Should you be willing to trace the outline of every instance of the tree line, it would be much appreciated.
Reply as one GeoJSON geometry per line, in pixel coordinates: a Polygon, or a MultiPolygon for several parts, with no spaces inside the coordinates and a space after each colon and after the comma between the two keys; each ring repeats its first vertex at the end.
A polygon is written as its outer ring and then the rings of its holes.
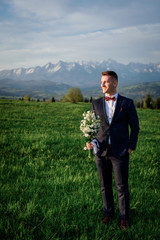
{"type": "MultiPolygon", "coordinates": [[[[75,103],[79,102],[90,101],[85,99],[84,99],[82,94],[79,88],[75,87],[74,88],[70,88],[69,90],[63,97],[60,101],[64,102],[68,102],[75,103]]],[[[19,100],[31,101],[35,101],[39,102],[40,100],[39,98],[35,100],[30,98],[29,94],[26,94],[23,98],[19,98],[19,100]]],[[[45,102],[54,102],[56,101],[54,97],[51,97],[53,98],[46,100],[44,97],[42,101],[45,102]]]]}
{"type": "Polygon", "coordinates": [[[143,108],[156,109],[160,109],[160,97],[159,97],[155,99],[152,98],[150,94],[147,94],[146,98],[143,100],[135,101],[135,106],[138,108],[143,108]]]}
{"type": "MultiPolygon", "coordinates": [[[[95,98],[90,97],[90,99],[84,98],[82,93],[81,92],[79,88],[75,87],[71,87],[68,91],[63,97],[60,101],[65,102],[77,103],[78,102],[93,102],[91,101],[95,98]]],[[[145,99],[143,100],[134,101],[136,107],[139,108],[159,109],[160,109],[160,97],[154,99],[149,95],[151,94],[147,94],[145,99]]],[[[27,94],[23,97],[25,98],[21,98],[18,100],[32,101],[33,101],[33,99],[31,100],[30,96],[27,94]]],[[[52,99],[45,100],[45,98],[43,98],[42,102],[54,102],[56,101],[54,97],[50,98],[52,99]]],[[[39,98],[35,101],[39,102],[40,101],[39,98]]],[[[98,98],[103,96],[100,95],[98,98]]]]}

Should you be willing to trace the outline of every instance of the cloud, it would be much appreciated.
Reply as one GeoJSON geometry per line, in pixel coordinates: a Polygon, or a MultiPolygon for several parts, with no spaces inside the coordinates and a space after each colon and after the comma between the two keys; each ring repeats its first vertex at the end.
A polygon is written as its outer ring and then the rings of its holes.
{"type": "Polygon", "coordinates": [[[118,29],[102,31],[92,32],[84,34],[75,35],[59,37],[58,38],[49,36],[49,35],[45,38],[46,33],[44,31],[43,35],[39,34],[40,33],[35,34],[33,44],[27,49],[22,49],[12,53],[19,55],[20,59],[24,54],[26,61],[30,62],[30,59],[33,54],[32,60],[33,59],[38,62],[43,56],[44,63],[50,61],[55,62],[60,59],[70,61],[77,59],[94,60],[104,60],[110,58],[126,63],[129,61],[137,61],[138,58],[140,62],[145,62],[146,57],[149,62],[154,57],[155,61],[158,61],[159,54],[156,59],[155,49],[157,49],[154,47],[159,45],[159,40],[160,34],[155,33],[160,26],[150,25],[151,26],[133,27],[118,29]],[[150,43],[150,39],[154,34],[156,35],[155,44],[150,43]],[[40,40],[44,38],[43,42],[40,40]]]}
{"type": "Polygon", "coordinates": [[[12,0],[12,9],[14,9],[15,15],[20,18],[24,24],[30,23],[38,25],[47,28],[52,27],[54,31],[58,32],[59,34],[64,32],[69,34],[72,31],[78,32],[79,31],[91,31],[99,29],[108,28],[117,28],[122,27],[133,26],[138,24],[157,23],[160,19],[158,9],[154,5],[154,0],[152,4],[147,5],[148,0],[136,1],[114,1],[96,0],[89,1],[61,0],[29,0],[25,1],[19,0],[12,0]]]}
{"type": "Polygon", "coordinates": [[[61,17],[65,14],[67,6],[67,0],[44,0],[46,1],[40,0],[29,0],[25,1],[21,0],[12,0],[12,6],[16,14],[17,15],[21,17],[27,18],[30,17],[33,19],[42,20],[44,20],[52,18],[57,18],[61,17]]]}
{"type": "Polygon", "coordinates": [[[29,66],[43,64],[50,61],[55,62],[59,60],[72,61],[76,59],[87,60],[104,60],[110,58],[126,63],[132,61],[152,62],[159,61],[160,17],[158,9],[160,5],[159,1],[155,0],[151,1],[147,0],[138,1],[138,0],[131,1],[123,0],[115,1],[107,0],[83,0],[79,1],[71,0],[17,0],[6,0],[5,3],[8,8],[1,18],[0,26],[1,30],[0,49],[1,52],[0,61],[2,67],[9,66],[20,66],[24,65],[29,66]]]}

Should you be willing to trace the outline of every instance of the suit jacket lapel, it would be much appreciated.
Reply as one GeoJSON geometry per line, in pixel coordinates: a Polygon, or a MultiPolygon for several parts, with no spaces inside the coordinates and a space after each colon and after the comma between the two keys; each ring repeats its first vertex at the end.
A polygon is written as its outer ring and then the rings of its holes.
{"type": "Polygon", "coordinates": [[[106,113],[105,102],[105,95],[103,98],[103,111],[105,119],[108,125],[109,125],[108,117],[106,113]]]}
{"type": "Polygon", "coordinates": [[[116,104],[115,110],[111,123],[111,125],[113,121],[114,122],[118,115],[119,115],[121,107],[121,102],[122,104],[121,99],[121,97],[118,93],[118,96],[116,104]]]}

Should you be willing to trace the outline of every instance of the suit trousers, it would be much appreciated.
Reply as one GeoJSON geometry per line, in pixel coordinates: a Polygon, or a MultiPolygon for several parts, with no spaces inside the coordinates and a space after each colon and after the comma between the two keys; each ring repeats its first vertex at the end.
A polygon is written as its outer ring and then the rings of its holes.
{"type": "Polygon", "coordinates": [[[111,147],[110,146],[105,157],[101,157],[95,156],[95,159],[98,172],[100,180],[104,212],[106,216],[113,216],[114,212],[114,203],[112,185],[112,168],[114,172],[114,174],[115,184],[117,189],[119,202],[120,219],[127,220],[128,220],[129,216],[129,198],[128,179],[129,157],[129,156],[128,152],[124,157],[118,158],[113,155],[111,147]]]}

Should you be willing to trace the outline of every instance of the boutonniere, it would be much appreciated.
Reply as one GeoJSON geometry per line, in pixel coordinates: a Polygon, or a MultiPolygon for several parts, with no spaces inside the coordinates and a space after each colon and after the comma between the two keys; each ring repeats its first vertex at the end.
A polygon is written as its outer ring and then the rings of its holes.
{"type": "Polygon", "coordinates": [[[121,106],[120,112],[123,112],[121,111],[123,110],[121,106]]]}

